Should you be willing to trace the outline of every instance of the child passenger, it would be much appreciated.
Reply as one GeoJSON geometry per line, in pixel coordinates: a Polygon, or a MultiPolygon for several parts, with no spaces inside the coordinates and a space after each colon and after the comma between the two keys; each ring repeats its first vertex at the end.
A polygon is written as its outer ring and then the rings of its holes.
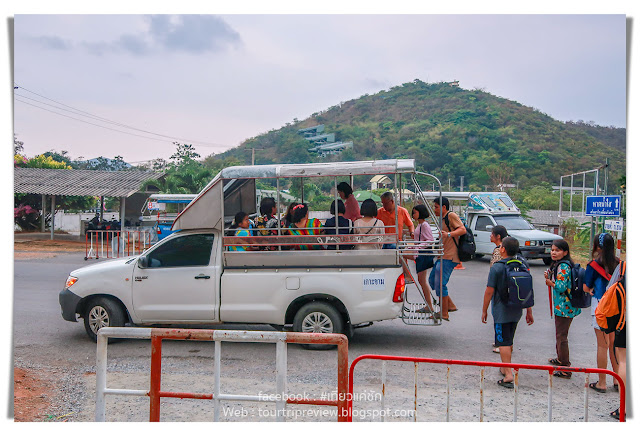
{"type": "Polygon", "coordinates": [[[374,200],[370,199],[367,199],[362,202],[360,209],[360,213],[363,217],[354,221],[354,234],[359,235],[356,239],[357,242],[356,249],[381,249],[383,244],[374,242],[380,242],[385,233],[384,223],[381,220],[377,219],[378,208],[374,200]]]}
{"type": "MultiPolygon", "coordinates": [[[[433,308],[431,300],[431,289],[428,284],[427,279],[427,270],[434,266],[434,259],[433,255],[426,254],[418,251],[418,254],[414,256],[416,264],[416,271],[418,275],[418,281],[422,290],[425,300],[430,310],[430,313],[433,313],[433,308]]],[[[417,204],[412,210],[412,218],[419,224],[415,227],[414,234],[414,240],[419,243],[417,245],[420,249],[420,242],[433,242],[434,239],[431,228],[426,220],[429,216],[426,206],[422,204],[417,204]]],[[[419,309],[418,312],[425,313],[427,309],[419,309]]]]}
{"type": "MultiPolygon", "coordinates": [[[[250,228],[250,223],[249,216],[246,212],[240,211],[234,216],[234,221],[230,227],[230,229],[237,229],[234,236],[238,237],[243,236],[247,237],[251,235],[249,228],[250,228]]],[[[241,245],[236,246],[229,246],[229,251],[251,251],[254,249],[251,247],[245,247],[241,245]]]]}

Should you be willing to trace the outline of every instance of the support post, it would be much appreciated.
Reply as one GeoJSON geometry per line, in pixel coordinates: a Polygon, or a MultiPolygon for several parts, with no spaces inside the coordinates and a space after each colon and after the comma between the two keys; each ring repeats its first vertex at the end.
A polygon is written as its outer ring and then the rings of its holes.
{"type": "Polygon", "coordinates": [[[126,197],[121,197],[120,200],[120,227],[121,243],[120,252],[124,254],[125,248],[125,240],[124,236],[125,220],[125,213],[126,197]]]}
{"type": "Polygon", "coordinates": [[[54,239],[55,219],[55,195],[52,195],[51,200],[51,216],[52,214],[51,221],[51,235],[50,239],[52,240],[54,239]]]}
{"type": "Polygon", "coordinates": [[[103,216],[104,208],[104,196],[100,196],[100,220],[101,222],[104,221],[104,214],[103,216]]]}
{"type": "Polygon", "coordinates": [[[44,233],[45,231],[45,226],[46,206],[46,195],[42,194],[42,202],[41,200],[42,205],[42,209],[41,228],[41,232],[44,233]]]}

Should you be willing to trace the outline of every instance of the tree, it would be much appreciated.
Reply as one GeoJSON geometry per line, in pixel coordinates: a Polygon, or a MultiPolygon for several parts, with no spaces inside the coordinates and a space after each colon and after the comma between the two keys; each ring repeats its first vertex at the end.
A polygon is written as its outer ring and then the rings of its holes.
{"type": "Polygon", "coordinates": [[[14,155],[18,155],[22,153],[24,149],[23,144],[24,146],[24,142],[18,140],[16,135],[14,133],[14,155]]]}
{"type": "Polygon", "coordinates": [[[195,152],[195,148],[190,144],[183,144],[176,142],[172,142],[177,148],[176,152],[170,157],[170,159],[174,165],[182,165],[190,161],[193,161],[201,156],[195,152]]]}
{"type": "Polygon", "coordinates": [[[496,191],[503,190],[505,185],[511,182],[513,174],[513,167],[503,164],[491,164],[485,168],[485,170],[489,179],[492,189],[496,191]]]}

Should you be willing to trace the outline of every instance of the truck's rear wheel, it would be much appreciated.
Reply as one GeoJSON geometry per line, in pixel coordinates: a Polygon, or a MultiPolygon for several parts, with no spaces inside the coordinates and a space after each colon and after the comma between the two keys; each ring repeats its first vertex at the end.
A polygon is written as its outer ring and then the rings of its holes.
{"type": "MultiPolygon", "coordinates": [[[[344,322],[342,317],[338,311],[330,304],[322,302],[311,302],[299,309],[294,318],[293,323],[293,328],[295,332],[312,333],[343,333],[344,327],[344,322]]],[[[303,348],[318,350],[325,350],[335,348],[335,345],[323,344],[304,344],[303,348]]]]}
{"type": "MultiPolygon", "coordinates": [[[[97,334],[100,329],[104,327],[121,327],[125,325],[126,319],[126,315],[120,306],[114,301],[110,299],[102,297],[92,299],[87,305],[84,314],[84,321],[85,329],[89,337],[95,342],[97,342],[97,334]]],[[[111,338],[108,343],[115,342],[111,338]]]]}

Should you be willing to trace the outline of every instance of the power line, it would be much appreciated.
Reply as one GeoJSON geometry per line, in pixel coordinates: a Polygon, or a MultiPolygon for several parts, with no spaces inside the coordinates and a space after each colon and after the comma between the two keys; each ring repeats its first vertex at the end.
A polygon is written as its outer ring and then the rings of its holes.
{"type": "Polygon", "coordinates": [[[126,134],[156,141],[167,142],[166,140],[159,139],[136,134],[115,129],[97,124],[89,122],[88,121],[72,117],[58,112],[41,107],[16,98],[16,101],[38,108],[45,111],[49,112],[68,118],[81,122],[99,127],[106,129],[126,134]]]}
{"type": "MultiPolygon", "coordinates": [[[[107,123],[112,124],[129,129],[178,141],[194,143],[201,147],[222,148],[228,148],[232,147],[231,145],[215,143],[210,142],[193,140],[166,135],[138,128],[114,121],[65,104],[49,98],[21,86],[14,82],[14,89],[18,88],[65,107],[74,110],[72,111],[52,105],[18,94],[14,94],[52,107],[74,113],[81,116],[85,116],[91,118],[107,123]]],[[[122,133],[128,133],[126,132],[119,131],[122,133]]]]}

